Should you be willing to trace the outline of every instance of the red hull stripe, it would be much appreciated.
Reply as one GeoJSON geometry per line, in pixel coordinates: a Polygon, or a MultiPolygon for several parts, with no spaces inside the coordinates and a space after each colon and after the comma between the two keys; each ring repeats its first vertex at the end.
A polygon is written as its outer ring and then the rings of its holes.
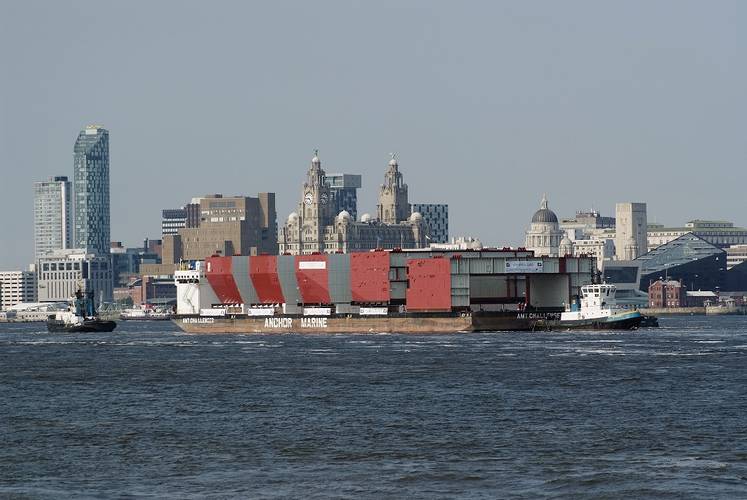
{"type": "Polygon", "coordinates": [[[296,277],[303,304],[331,304],[329,289],[328,268],[326,255],[303,255],[295,257],[295,267],[296,277]]]}
{"type": "Polygon", "coordinates": [[[387,303],[390,299],[390,284],[389,280],[390,262],[389,252],[362,252],[349,254],[350,260],[350,269],[352,300],[361,303],[387,303]]]}
{"type": "Polygon", "coordinates": [[[277,271],[277,256],[254,256],[249,258],[249,273],[253,286],[257,293],[260,303],[269,304],[276,304],[284,303],[285,301],[277,271]]]}
{"type": "Polygon", "coordinates": [[[409,284],[406,294],[406,306],[408,311],[451,311],[451,285],[450,260],[443,258],[435,258],[433,259],[414,259],[408,260],[407,268],[409,284]]]}
{"type": "Polygon", "coordinates": [[[206,259],[206,273],[208,281],[219,300],[224,304],[239,304],[243,303],[242,298],[232,274],[232,257],[210,257],[206,259]]]}

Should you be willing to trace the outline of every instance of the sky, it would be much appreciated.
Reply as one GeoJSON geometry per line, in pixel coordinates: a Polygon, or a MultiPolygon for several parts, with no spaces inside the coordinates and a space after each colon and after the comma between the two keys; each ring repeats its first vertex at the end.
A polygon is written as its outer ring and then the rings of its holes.
{"type": "Polygon", "coordinates": [[[33,261],[33,182],[55,175],[72,175],[74,141],[85,124],[101,124],[110,131],[112,239],[134,247],[147,237],[160,239],[160,210],[183,205],[201,194],[252,195],[264,190],[277,193],[278,223],[282,224],[299,201],[305,173],[317,147],[325,171],[364,174],[358,213],[375,212],[378,185],[382,183],[390,152],[396,152],[412,202],[449,203],[451,235],[473,235],[489,245],[519,245],[544,192],[560,218],[591,207],[613,216],[615,201],[647,201],[649,221],[678,226],[694,218],[729,220],[747,227],[747,2],[733,1],[471,1],[159,2],[23,1],[0,0],[0,251],[0,269],[21,269],[33,261]]]}

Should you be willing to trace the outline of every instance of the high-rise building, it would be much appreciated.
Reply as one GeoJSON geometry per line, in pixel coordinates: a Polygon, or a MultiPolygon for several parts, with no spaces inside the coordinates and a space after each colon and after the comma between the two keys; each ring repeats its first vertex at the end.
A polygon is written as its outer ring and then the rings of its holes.
{"type": "Polygon", "coordinates": [[[327,174],[325,177],[325,183],[329,186],[330,190],[331,201],[335,207],[335,212],[338,213],[344,210],[348,212],[353,220],[357,220],[357,189],[362,188],[362,176],[355,174],[327,174]]]}
{"type": "Polygon", "coordinates": [[[5,310],[17,304],[27,302],[35,302],[37,289],[36,272],[30,271],[12,271],[0,272],[0,310],[5,310]]]}
{"type": "Polygon", "coordinates": [[[418,203],[412,205],[412,213],[417,212],[421,214],[429,231],[430,243],[444,244],[449,242],[449,225],[448,204],[432,204],[418,203]]]}
{"type": "Polygon", "coordinates": [[[71,184],[66,176],[51,177],[48,181],[34,182],[34,232],[35,254],[36,258],[48,254],[54,250],[70,248],[72,244],[71,189],[71,184]]]}
{"type": "Polygon", "coordinates": [[[647,210],[646,203],[636,203],[626,202],[616,204],[616,235],[615,240],[616,258],[619,260],[633,260],[648,252],[647,233],[647,210]]]}
{"type": "Polygon", "coordinates": [[[96,125],[90,125],[80,132],[74,147],[74,235],[74,247],[98,254],[108,254],[110,242],[110,199],[109,162],[109,131],[96,125]]]}

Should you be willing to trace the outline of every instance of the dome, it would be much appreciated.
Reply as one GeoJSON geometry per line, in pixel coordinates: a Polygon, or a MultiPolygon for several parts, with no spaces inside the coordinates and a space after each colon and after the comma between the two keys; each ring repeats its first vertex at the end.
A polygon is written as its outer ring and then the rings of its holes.
{"type": "Polygon", "coordinates": [[[573,243],[572,241],[567,234],[565,234],[562,239],[560,243],[562,245],[572,245],[573,243]]]}
{"type": "Polygon", "coordinates": [[[410,221],[413,222],[419,222],[423,220],[423,217],[421,213],[416,211],[415,213],[414,211],[410,217],[410,221]]]}
{"type": "Polygon", "coordinates": [[[291,212],[288,217],[288,222],[294,222],[298,221],[299,217],[299,215],[295,212],[291,212]]]}
{"type": "Polygon", "coordinates": [[[349,212],[345,210],[343,210],[338,214],[337,219],[340,221],[348,221],[352,218],[349,212]]]}
{"type": "Polygon", "coordinates": [[[314,151],[314,156],[311,161],[312,164],[315,165],[320,165],[321,162],[318,156],[318,149],[314,151]]]}
{"type": "Polygon", "coordinates": [[[361,217],[361,222],[366,223],[370,222],[372,218],[370,214],[368,213],[364,213],[361,217]]]}
{"type": "Polygon", "coordinates": [[[548,203],[546,197],[547,196],[543,196],[540,209],[534,213],[531,222],[534,223],[559,223],[556,215],[553,211],[548,208],[548,203]]]}

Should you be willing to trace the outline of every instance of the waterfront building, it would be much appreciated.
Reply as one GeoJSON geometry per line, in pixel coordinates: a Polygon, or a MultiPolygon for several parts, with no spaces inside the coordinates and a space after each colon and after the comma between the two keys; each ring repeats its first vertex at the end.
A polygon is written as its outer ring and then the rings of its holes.
{"type": "Polygon", "coordinates": [[[427,229],[422,215],[416,212],[411,214],[407,193],[407,186],[403,181],[396,159],[392,157],[385,175],[385,181],[380,190],[378,209],[379,217],[375,219],[368,214],[363,214],[360,221],[355,221],[351,214],[345,210],[335,213],[336,207],[331,204],[330,188],[319,158],[316,153],[312,159],[302,191],[297,211],[291,213],[279,233],[279,250],[281,254],[303,255],[317,253],[359,252],[379,248],[422,248],[426,246],[427,229]]]}
{"type": "Polygon", "coordinates": [[[440,243],[445,244],[449,242],[449,219],[448,204],[412,203],[412,211],[420,213],[422,215],[429,232],[429,243],[440,243]]]}
{"type": "Polygon", "coordinates": [[[616,297],[618,304],[639,307],[647,307],[649,300],[647,293],[640,290],[641,282],[641,261],[605,260],[603,264],[602,270],[600,274],[600,280],[605,283],[615,284],[617,290],[616,297]]]}
{"type": "Polygon", "coordinates": [[[384,224],[393,225],[403,222],[409,219],[412,213],[411,206],[408,200],[408,186],[403,181],[403,177],[401,173],[398,169],[398,163],[394,154],[392,154],[388,165],[388,169],[385,174],[385,182],[380,186],[379,199],[379,203],[377,206],[378,220],[384,224]]]}
{"type": "Polygon", "coordinates": [[[624,202],[616,204],[615,229],[616,227],[615,244],[616,258],[620,260],[632,260],[644,254],[648,251],[647,235],[647,210],[646,203],[638,203],[624,202]]]}
{"type": "Polygon", "coordinates": [[[685,234],[690,233],[694,234],[699,237],[720,248],[726,248],[733,245],[747,244],[747,228],[736,227],[733,222],[727,221],[719,221],[695,219],[687,222],[684,227],[666,227],[661,224],[649,224],[648,229],[648,238],[649,246],[652,248],[665,244],[685,234]]]}
{"type": "Polygon", "coordinates": [[[228,197],[221,194],[213,194],[198,198],[199,218],[195,227],[186,227],[178,229],[176,234],[168,234],[163,237],[163,246],[162,263],[172,265],[182,260],[200,260],[215,254],[226,255],[244,255],[277,254],[277,225],[274,193],[259,193],[257,197],[236,196],[228,197]]]}
{"type": "Polygon", "coordinates": [[[668,280],[672,279],[682,281],[690,290],[713,290],[724,288],[726,283],[726,252],[720,248],[691,233],[689,233],[654,249],[635,260],[641,264],[641,274],[640,289],[646,291],[650,283],[658,279],[668,280]]]}
{"type": "Polygon", "coordinates": [[[57,302],[70,300],[79,288],[84,292],[93,290],[96,305],[112,301],[112,296],[113,275],[111,267],[111,257],[108,253],[104,255],[97,253],[88,252],[83,249],[68,249],[64,250],[55,250],[51,254],[40,257],[37,264],[38,282],[38,302],[57,302]]]}
{"type": "Polygon", "coordinates": [[[670,279],[666,280],[659,279],[650,283],[648,290],[649,302],[648,306],[652,308],[677,308],[686,306],[686,287],[679,281],[670,279]]]}
{"type": "Polygon", "coordinates": [[[31,270],[22,270],[20,271],[10,271],[0,272],[0,310],[5,311],[18,304],[36,302],[37,292],[37,276],[35,271],[31,270]]]}
{"type": "Polygon", "coordinates": [[[84,249],[86,253],[108,254],[110,241],[110,191],[109,168],[109,132],[100,126],[90,125],[80,132],[74,147],[74,244],[75,248],[84,249]]]}
{"type": "Polygon", "coordinates": [[[559,228],[566,232],[572,240],[581,239],[590,235],[601,229],[611,229],[615,228],[615,218],[601,215],[598,211],[592,209],[588,211],[577,211],[574,218],[560,219],[559,228]]]}
{"type": "Polygon", "coordinates": [[[72,243],[71,183],[66,176],[51,177],[48,181],[34,182],[34,234],[35,254],[36,258],[47,254],[57,249],[65,249],[70,247],[72,243]]]}
{"type": "Polygon", "coordinates": [[[357,207],[357,189],[362,188],[362,176],[355,174],[325,174],[325,183],[329,186],[330,200],[334,207],[336,214],[346,210],[354,220],[357,220],[358,216],[357,207]]]}
{"type": "Polygon", "coordinates": [[[558,219],[555,213],[549,209],[547,197],[543,196],[540,206],[540,209],[535,212],[531,220],[530,228],[526,231],[525,246],[528,250],[533,250],[536,256],[558,256],[560,243],[565,233],[559,227],[558,219]]]}

